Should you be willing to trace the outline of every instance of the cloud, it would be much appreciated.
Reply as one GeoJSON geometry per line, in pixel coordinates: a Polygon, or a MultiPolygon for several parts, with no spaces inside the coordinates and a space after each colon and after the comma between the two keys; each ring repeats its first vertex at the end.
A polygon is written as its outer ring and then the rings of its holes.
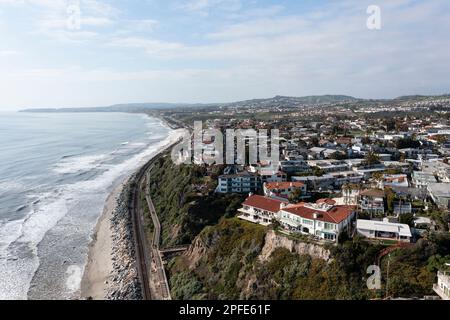
{"type": "Polygon", "coordinates": [[[208,34],[207,37],[213,39],[224,39],[243,38],[261,36],[271,36],[276,35],[298,33],[307,25],[307,21],[301,17],[297,16],[293,16],[289,17],[267,18],[260,18],[246,21],[246,22],[230,25],[217,32],[208,34]]]}
{"type": "Polygon", "coordinates": [[[65,42],[74,42],[85,41],[94,38],[98,33],[95,29],[113,26],[120,12],[118,9],[100,0],[0,0],[0,5],[7,5],[16,7],[22,9],[28,9],[34,23],[32,34],[36,34],[43,35],[58,41],[65,42]],[[69,28],[71,21],[75,21],[76,18],[77,28],[69,28]]]}
{"type": "Polygon", "coordinates": [[[180,43],[174,42],[170,42],[152,39],[143,38],[135,37],[126,37],[124,38],[116,38],[111,40],[108,45],[112,47],[133,48],[137,48],[145,50],[147,54],[157,56],[161,58],[174,58],[182,54],[188,48],[180,43]]]}
{"type": "MultiPolygon", "coordinates": [[[[450,2],[442,0],[423,2],[404,0],[378,1],[382,11],[382,30],[370,31],[366,26],[368,0],[346,0],[329,2],[325,5],[316,3],[301,10],[292,10],[287,0],[284,7],[276,5],[262,6],[257,2],[241,2],[230,11],[224,6],[227,0],[189,1],[178,1],[177,10],[170,6],[164,14],[149,16],[112,9],[103,10],[99,1],[92,8],[83,10],[84,27],[79,30],[67,30],[63,23],[66,11],[59,9],[62,1],[41,1],[39,8],[38,31],[57,40],[61,48],[76,49],[84,56],[94,57],[84,62],[56,55],[56,62],[42,58],[28,59],[24,64],[5,65],[0,83],[6,94],[1,98],[28,104],[38,101],[45,101],[49,104],[68,103],[82,105],[98,105],[123,101],[178,101],[199,102],[226,101],[275,95],[297,95],[337,93],[374,98],[416,93],[439,93],[450,89],[450,62],[450,45],[447,40],[450,29],[450,2]],[[70,42],[89,42],[82,46],[71,47],[70,42]],[[31,92],[24,95],[16,88],[26,88],[31,92]],[[81,65],[72,68],[74,61],[81,65]]],[[[7,40],[9,47],[33,56],[31,52],[7,40]]]]}
{"type": "MultiPolygon", "coordinates": [[[[386,97],[423,90],[425,82],[433,89],[437,80],[441,85],[450,86],[450,81],[444,75],[450,68],[447,57],[450,53],[450,46],[444,39],[450,30],[449,26],[436,30],[437,25],[444,25],[450,18],[450,12],[442,9],[447,5],[443,0],[430,3],[420,3],[401,0],[381,3],[383,22],[382,31],[371,31],[366,28],[366,2],[355,7],[355,1],[343,1],[331,7],[319,7],[304,13],[281,15],[282,9],[274,16],[255,16],[236,23],[229,23],[204,35],[203,42],[193,44],[181,41],[165,41],[154,36],[150,38],[141,37],[117,38],[109,45],[143,50],[153,59],[170,60],[182,65],[202,65],[209,69],[210,73],[203,70],[199,73],[225,86],[233,86],[240,91],[246,90],[253,83],[259,83],[262,92],[272,92],[276,94],[277,89],[287,94],[339,92],[370,97],[386,97]],[[234,80],[219,75],[235,75],[234,80]],[[244,86],[239,88],[238,81],[244,86]],[[275,83],[284,83],[280,87],[275,83]]],[[[196,2],[190,9],[203,10],[212,4],[208,2],[196,2]]]]}
{"type": "Polygon", "coordinates": [[[208,15],[209,12],[213,10],[219,10],[223,11],[232,12],[240,10],[242,6],[241,0],[185,0],[177,3],[175,7],[182,10],[193,13],[196,13],[204,15],[208,15]]]}
{"type": "Polygon", "coordinates": [[[10,57],[20,55],[20,52],[19,52],[15,50],[0,50],[0,57],[10,57]]]}

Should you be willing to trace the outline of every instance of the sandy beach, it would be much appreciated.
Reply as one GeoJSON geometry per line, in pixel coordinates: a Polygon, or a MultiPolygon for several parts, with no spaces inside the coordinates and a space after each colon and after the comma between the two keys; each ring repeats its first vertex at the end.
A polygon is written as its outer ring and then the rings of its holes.
{"type": "Polygon", "coordinates": [[[81,299],[87,299],[102,300],[106,298],[107,288],[113,268],[112,263],[112,234],[110,226],[110,220],[114,209],[116,205],[116,200],[126,182],[127,178],[113,190],[109,195],[106,201],[104,209],[95,229],[93,239],[90,245],[88,260],[83,276],[81,284],[81,299]]]}
{"type": "MultiPolygon", "coordinates": [[[[93,239],[90,245],[88,259],[81,282],[81,299],[105,300],[107,294],[108,286],[112,279],[113,275],[112,244],[112,239],[111,218],[114,210],[117,204],[117,199],[121,193],[129,178],[127,178],[121,183],[115,187],[106,200],[103,212],[94,231],[93,239]]],[[[173,131],[171,135],[166,140],[164,146],[148,159],[145,161],[149,161],[172,145],[182,137],[186,133],[185,129],[179,129],[173,131]]]]}

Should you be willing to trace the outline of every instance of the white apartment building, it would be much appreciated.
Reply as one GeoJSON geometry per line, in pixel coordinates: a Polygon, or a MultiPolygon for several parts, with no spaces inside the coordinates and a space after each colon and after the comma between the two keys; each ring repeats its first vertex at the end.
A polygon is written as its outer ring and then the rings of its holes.
{"type": "Polygon", "coordinates": [[[445,272],[439,271],[437,275],[438,277],[438,283],[433,285],[433,290],[444,300],[450,300],[450,272],[445,272]]]}
{"type": "Polygon", "coordinates": [[[282,206],[288,205],[288,202],[270,198],[258,195],[250,195],[243,204],[242,208],[237,211],[241,214],[237,218],[251,222],[256,223],[267,226],[271,224],[273,220],[277,218],[277,214],[282,206]]]}
{"type": "Polygon", "coordinates": [[[336,242],[339,236],[339,234],[351,226],[351,222],[355,215],[356,211],[356,206],[336,206],[325,203],[306,203],[308,204],[291,205],[282,207],[278,214],[278,219],[284,228],[291,232],[305,234],[314,236],[320,239],[336,242]]]}
{"type": "Polygon", "coordinates": [[[391,223],[386,218],[381,221],[369,220],[365,220],[357,219],[357,233],[367,238],[385,240],[394,240],[402,242],[410,242],[412,236],[411,231],[409,226],[405,224],[391,223]]]}

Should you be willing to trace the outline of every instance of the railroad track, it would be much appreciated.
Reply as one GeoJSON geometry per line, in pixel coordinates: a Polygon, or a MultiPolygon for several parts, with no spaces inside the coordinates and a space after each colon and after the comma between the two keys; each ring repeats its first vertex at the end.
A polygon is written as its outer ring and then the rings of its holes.
{"type": "MultiPolygon", "coordinates": [[[[134,184],[131,191],[131,196],[129,209],[132,221],[136,254],[137,269],[138,275],[142,288],[142,296],[143,300],[171,300],[170,290],[165,272],[161,254],[159,250],[161,227],[152,202],[149,196],[148,185],[143,189],[143,185],[146,179],[144,179],[149,172],[154,160],[160,156],[158,155],[143,166],[131,180],[134,184]],[[140,196],[141,190],[145,190],[146,203],[150,211],[155,228],[154,237],[149,245],[144,226],[144,212],[140,196]],[[152,260],[156,266],[155,272],[152,272],[152,260]]],[[[175,145],[180,142],[180,139],[169,146],[159,154],[171,149],[175,145]]]]}
{"type": "Polygon", "coordinates": [[[143,300],[151,300],[153,296],[151,291],[150,282],[151,263],[150,250],[148,250],[148,245],[145,233],[143,219],[143,210],[139,196],[139,192],[143,182],[143,178],[152,163],[150,162],[141,168],[134,179],[135,183],[131,192],[130,211],[132,220],[136,254],[137,269],[142,289],[142,296],[143,300]]]}

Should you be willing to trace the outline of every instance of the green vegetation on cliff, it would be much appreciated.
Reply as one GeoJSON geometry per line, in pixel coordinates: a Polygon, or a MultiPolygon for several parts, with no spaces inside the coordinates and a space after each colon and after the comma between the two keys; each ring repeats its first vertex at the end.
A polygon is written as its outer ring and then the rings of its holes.
{"type": "Polygon", "coordinates": [[[176,299],[241,299],[241,292],[246,282],[246,278],[251,272],[258,256],[264,244],[265,228],[259,225],[243,222],[234,217],[233,219],[223,219],[215,226],[206,228],[197,238],[205,250],[205,255],[197,256],[202,253],[193,253],[191,257],[182,256],[173,261],[170,267],[170,282],[172,293],[176,299]],[[197,262],[193,261],[198,258],[197,262]]]}
{"type": "Polygon", "coordinates": [[[216,186],[216,172],[208,172],[204,166],[186,165],[177,166],[171,160],[170,156],[166,154],[154,160],[150,176],[150,191],[162,228],[162,246],[167,246],[191,243],[195,236],[199,234],[205,226],[216,224],[222,216],[230,216],[234,214],[243,200],[242,196],[234,195],[218,195],[213,193],[216,186]]]}
{"type": "Polygon", "coordinates": [[[386,247],[368,242],[361,238],[340,239],[340,244],[331,248],[331,260],[327,261],[304,255],[294,254],[284,248],[276,248],[267,260],[260,259],[265,244],[267,228],[233,218],[244,196],[215,194],[216,180],[221,168],[207,169],[201,166],[174,165],[167,155],[155,160],[151,175],[151,194],[163,229],[163,245],[167,246],[194,242],[192,248],[185,254],[169,261],[168,272],[172,296],[177,299],[363,299],[384,298],[388,294],[395,297],[421,297],[432,294],[432,287],[436,279],[436,271],[450,259],[450,236],[448,232],[432,233],[409,248],[398,249],[387,255],[379,255],[386,247]],[[367,267],[371,265],[379,265],[382,273],[382,288],[371,292],[367,287],[367,267]],[[389,261],[389,286],[386,291],[387,267],[389,261]]]}
{"type": "Polygon", "coordinates": [[[372,244],[358,237],[332,248],[332,259],[328,262],[305,255],[299,255],[282,248],[275,249],[267,262],[259,259],[264,243],[266,228],[234,219],[221,219],[216,226],[206,228],[199,236],[196,245],[201,244],[201,248],[173,260],[169,265],[170,281],[173,297],[177,299],[310,299],[368,299],[385,298],[386,292],[387,260],[390,266],[388,295],[396,297],[421,297],[432,294],[432,286],[435,281],[436,272],[449,257],[448,235],[442,235],[434,239],[422,240],[410,248],[398,249],[389,256],[379,257],[384,246],[372,244]],[[368,266],[380,264],[382,273],[382,286],[380,290],[368,290],[366,281],[370,275],[366,273],[368,266]]]}

